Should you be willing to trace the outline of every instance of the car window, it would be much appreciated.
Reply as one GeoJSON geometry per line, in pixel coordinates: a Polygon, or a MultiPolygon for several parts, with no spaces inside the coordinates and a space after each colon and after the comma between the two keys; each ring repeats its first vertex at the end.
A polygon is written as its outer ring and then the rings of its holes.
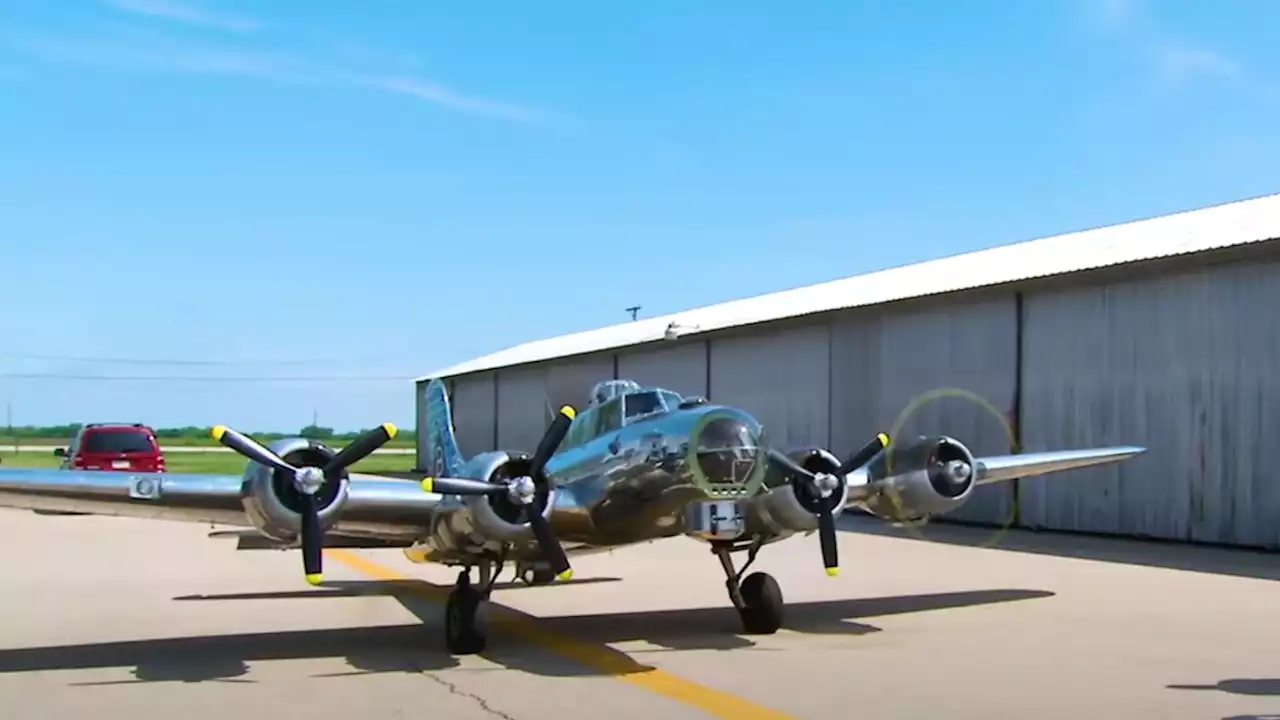
{"type": "Polygon", "coordinates": [[[149,435],[143,431],[107,431],[87,434],[83,439],[82,450],[89,453],[153,452],[155,449],[149,435]]]}

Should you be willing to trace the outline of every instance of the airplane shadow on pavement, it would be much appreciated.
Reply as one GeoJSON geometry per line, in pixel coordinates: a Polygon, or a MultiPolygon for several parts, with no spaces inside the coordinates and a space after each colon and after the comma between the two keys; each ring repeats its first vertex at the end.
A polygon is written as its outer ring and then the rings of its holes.
{"type": "MultiPolygon", "coordinates": [[[[257,661],[343,657],[351,670],[321,677],[395,672],[421,673],[454,668],[460,663],[443,648],[443,602],[449,588],[414,579],[332,582],[312,591],[180,596],[175,601],[221,602],[290,600],[380,596],[393,598],[419,619],[418,623],[370,627],[233,634],[10,649],[0,649],[0,673],[133,667],[132,680],[74,683],[80,686],[146,682],[248,682],[249,663],[257,661]]],[[[616,676],[653,670],[606,644],[642,640],[671,651],[701,649],[761,651],[747,635],[743,637],[736,612],[728,605],[722,607],[536,618],[495,601],[489,604],[490,647],[480,656],[505,668],[543,676],[616,676]]],[[[804,633],[861,635],[881,630],[856,619],[1050,597],[1051,591],[995,589],[962,592],[788,603],[785,629],[804,633]]]]}

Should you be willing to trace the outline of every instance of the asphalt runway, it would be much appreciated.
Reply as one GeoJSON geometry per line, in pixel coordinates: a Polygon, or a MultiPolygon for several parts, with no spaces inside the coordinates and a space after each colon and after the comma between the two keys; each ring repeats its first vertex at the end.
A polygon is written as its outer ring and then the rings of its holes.
{"type": "Polygon", "coordinates": [[[901,539],[893,529],[841,534],[842,574],[834,580],[823,574],[816,537],[796,539],[765,550],[756,566],[777,576],[789,601],[787,629],[768,637],[741,637],[714,558],[693,541],[678,539],[577,560],[574,582],[543,588],[499,587],[486,655],[454,658],[442,652],[440,600],[454,573],[442,567],[411,566],[397,551],[330,551],[325,588],[304,584],[297,552],[235,551],[235,541],[207,539],[210,527],[123,519],[43,516],[0,509],[0,565],[5,573],[0,641],[0,701],[5,720],[182,716],[185,720],[275,718],[294,712],[310,718],[664,718],[1088,718],[1260,718],[1280,716],[1280,571],[1280,556],[1076,537],[1008,533],[999,543],[1025,552],[966,547],[990,532],[933,525],[924,531],[942,542],[901,539]]]}

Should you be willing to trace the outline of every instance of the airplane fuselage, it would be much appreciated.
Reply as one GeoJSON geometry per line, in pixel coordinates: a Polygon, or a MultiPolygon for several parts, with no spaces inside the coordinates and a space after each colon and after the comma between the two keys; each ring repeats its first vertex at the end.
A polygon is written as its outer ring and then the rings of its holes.
{"type": "MultiPolygon", "coordinates": [[[[751,415],[737,408],[703,403],[656,412],[601,431],[580,425],[597,421],[590,411],[579,415],[559,451],[547,463],[545,471],[554,485],[548,519],[568,554],[574,555],[683,535],[708,543],[731,543],[754,537],[767,537],[770,542],[817,528],[816,517],[799,506],[783,476],[770,470],[762,428],[751,415]]],[[[436,514],[439,520],[427,540],[406,551],[412,560],[449,563],[463,562],[507,542],[507,558],[523,562],[537,562],[540,550],[530,534],[504,522],[501,500],[487,497],[443,498],[436,514]]],[[[463,476],[480,479],[499,479],[514,455],[495,450],[477,455],[466,463],[463,476]]]]}

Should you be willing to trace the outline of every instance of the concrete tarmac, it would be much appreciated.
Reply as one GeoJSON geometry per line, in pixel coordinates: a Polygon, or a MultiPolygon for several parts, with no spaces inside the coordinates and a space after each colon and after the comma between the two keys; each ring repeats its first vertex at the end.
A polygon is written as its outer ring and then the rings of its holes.
{"type": "Polygon", "coordinates": [[[1023,532],[1005,533],[998,542],[1019,552],[977,547],[991,532],[934,525],[923,530],[935,543],[903,538],[898,530],[858,520],[859,532],[841,532],[842,573],[836,580],[823,575],[816,537],[792,539],[763,551],[755,567],[776,575],[788,599],[787,628],[772,636],[741,636],[715,558],[695,542],[681,538],[575,560],[575,581],[551,587],[498,586],[492,610],[490,648],[483,656],[454,658],[442,651],[441,600],[455,573],[444,567],[410,565],[397,550],[329,551],[324,588],[303,584],[298,552],[235,550],[235,541],[208,539],[209,527],[111,518],[51,517],[0,509],[0,567],[4,574],[0,627],[0,702],[5,720],[182,716],[186,720],[277,718],[293,712],[309,718],[431,717],[452,719],[685,718],[1253,718],[1280,717],[1280,582],[1280,556],[1023,532]]]}

